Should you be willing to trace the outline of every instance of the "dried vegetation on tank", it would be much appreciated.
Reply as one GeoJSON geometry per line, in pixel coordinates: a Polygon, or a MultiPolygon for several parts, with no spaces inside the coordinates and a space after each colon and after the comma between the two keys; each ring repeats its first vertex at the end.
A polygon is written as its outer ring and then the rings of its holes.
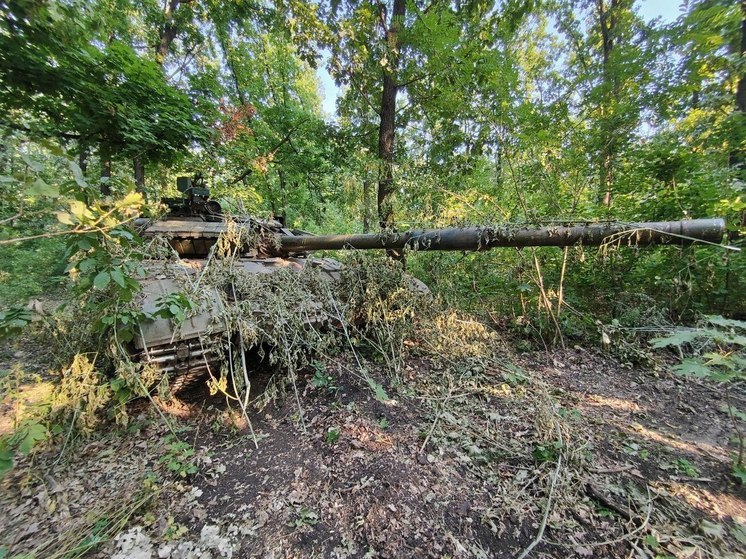
{"type": "MultiPolygon", "coordinates": [[[[567,350],[538,352],[527,358],[515,354],[501,333],[472,316],[449,309],[419,290],[399,265],[387,259],[356,255],[348,259],[337,283],[327,281],[312,264],[298,272],[246,273],[225,242],[196,274],[174,273],[174,260],[161,265],[160,272],[178,279],[181,290],[168,296],[168,315],[175,327],[208,303],[216,310],[202,343],[215,345],[220,357],[207,380],[211,392],[229,405],[213,408],[181,406],[169,391],[169,378],[129,358],[124,344],[91,336],[74,309],[67,314],[59,347],[85,347],[63,371],[48,409],[37,417],[52,446],[21,458],[13,478],[21,489],[5,496],[19,511],[16,519],[6,518],[12,552],[35,551],[24,527],[33,524],[54,534],[42,551],[55,547],[74,554],[89,549],[121,557],[141,552],[176,558],[188,553],[236,556],[293,549],[306,556],[415,556],[524,557],[538,553],[573,557],[639,555],[736,556],[744,530],[732,501],[717,523],[705,502],[707,489],[682,480],[683,469],[671,477],[657,466],[666,463],[717,472],[718,466],[697,454],[677,457],[674,441],[652,444],[658,428],[676,396],[664,396],[659,416],[653,407],[638,432],[630,432],[629,422],[596,405],[632,405],[635,394],[614,388],[624,401],[596,396],[605,381],[627,375],[617,362],[567,350]],[[110,508],[77,489],[96,483],[102,466],[133,496],[110,508]],[[93,431],[109,418],[128,428],[128,435],[98,443],[105,430],[93,431]],[[258,387],[253,363],[245,359],[252,352],[266,364],[272,379],[258,387]],[[48,471],[50,479],[34,481],[32,471],[48,471]],[[227,420],[249,428],[226,430],[227,420]],[[41,490],[47,497],[31,500],[41,490]]],[[[26,425],[27,438],[41,433],[34,425],[26,425]]],[[[121,312],[139,309],[136,296],[121,312]]]]}

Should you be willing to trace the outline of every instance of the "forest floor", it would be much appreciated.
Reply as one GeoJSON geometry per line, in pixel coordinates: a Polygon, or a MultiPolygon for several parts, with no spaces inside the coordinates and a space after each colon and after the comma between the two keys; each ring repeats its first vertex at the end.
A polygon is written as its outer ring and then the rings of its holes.
{"type": "MultiPolygon", "coordinates": [[[[22,460],[0,483],[0,556],[155,558],[257,557],[743,557],[746,552],[746,490],[730,477],[734,430],[725,411],[722,386],[673,376],[664,368],[634,368],[594,349],[562,349],[514,354],[503,338],[500,357],[483,366],[476,360],[412,355],[405,360],[398,376],[385,375],[381,366],[369,373],[384,389],[375,392],[358,376],[352,354],[341,354],[298,376],[297,391],[249,415],[253,436],[243,416],[200,388],[159,407],[177,432],[178,440],[146,402],[133,403],[129,428],[103,428],[22,460]]],[[[34,346],[22,344],[0,348],[1,369],[9,369],[14,362],[42,372],[34,346]]],[[[12,410],[4,406],[0,429],[7,428],[12,410]]],[[[39,385],[26,387],[29,399],[39,385]]],[[[743,392],[731,396],[745,402],[743,392]]]]}

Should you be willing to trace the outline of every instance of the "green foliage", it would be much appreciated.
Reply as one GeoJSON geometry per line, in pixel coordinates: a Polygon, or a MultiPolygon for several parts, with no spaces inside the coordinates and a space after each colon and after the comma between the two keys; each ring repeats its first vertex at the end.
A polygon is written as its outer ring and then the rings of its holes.
{"type": "Polygon", "coordinates": [[[109,205],[103,205],[99,203],[85,204],[76,200],[70,202],[69,211],[58,212],[56,219],[72,228],[68,240],[66,257],[69,263],[66,269],[73,280],[71,289],[83,303],[83,309],[97,318],[93,323],[93,332],[102,332],[112,327],[122,342],[131,341],[144,315],[140,309],[127,306],[141,287],[137,279],[145,274],[141,261],[143,254],[137,249],[142,245],[139,237],[123,225],[142,207],[142,196],[138,193],[131,193],[109,205]]]}
{"type": "Polygon", "coordinates": [[[323,388],[332,393],[338,392],[339,388],[335,383],[336,382],[334,377],[326,373],[322,365],[318,362],[314,362],[314,375],[311,380],[312,385],[317,388],[323,388]]]}
{"type": "MultiPolygon", "coordinates": [[[[3,147],[0,151],[0,300],[14,307],[0,311],[0,337],[17,332],[32,318],[22,306],[28,296],[64,297],[57,289],[66,270],[71,278],[64,320],[78,322],[71,356],[91,347],[102,353],[74,359],[62,382],[77,429],[91,430],[111,401],[118,407],[162,378],[125,360],[107,361],[137,334],[140,322],[157,316],[181,323],[199,308],[200,294],[186,291],[162,296],[153,316],[146,316],[137,300],[144,259],[152,252],[127,225],[140,212],[158,216],[157,196],[173,189],[173,176],[200,170],[227,209],[286,217],[289,225],[321,231],[355,232],[376,222],[376,183],[383,169],[377,155],[382,77],[393,76],[403,92],[396,113],[395,209],[399,227],[505,222],[517,224],[673,219],[722,215],[728,219],[732,242],[741,245],[746,204],[744,181],[744,116],[734,97],[743,68],[733,49],[739,44],[741,14],[735,2],[689,2],[678,21],[668,26],[641,21],[630,0],[608,4],[606,31],[592,2],[435,3],[426,9],[409,1],[403,20],[387,23],[385,4],[292,1],[260,6],[250,3],[179,2],[171,15],[155,2],[41,1],[8,3],[0,25],[0,104],[3,147]],[[328,50],[327,68],[341,85],[337,121],[323,119],[315,69],[320,45],[328,50]],[[129,177],[133,160],[148,164],[147,185],[135,193],[129,177]],[[396,24],[401,48],[393,48],[384,28],[396,24]],[[604,54],[604,30],[613,37],[604,54]],[[607,190],[610,204],[598,203],[607,190]]],[[[408,253],[407,272],[426,281],[439,302],[478,314],[485,323],[508,328],[525,347],[539,339],[548,344],[600,334],[628,362],[649,358],[638,346],[656,330],[716,312],[737,318],[746,312],[746,259],[715,247],[662,247],[645,251],[607,246],[603,250],[538,248],[473,254],[408,253]]],[[[360,359],[359,378],[380,402],[390,399],[382,384],[370,378],[365,360],[381,362],[397,379],[406,345],[433,300],[415,295],[404,267],[385,258],[352,256],[334,301],[313,270],[258,279],[237,273],[229,261],[213,262],[204,279],[211,289],[232,280],[240,301],[224,317],[235,337],[222,343],[256,347],[289,373],[266,393],[271,396],[315,356],[348,345],[360,359]],[[310,315],[346,329],[317,335],[307,328],[310,315]],[[253,315],[256,307],[266,309],[268,329],[253,315]]],[[[653,348],[679,346],[686,355],[674,371],[729,383],[743,379],[745,330],[739,321],[711,316],[708,323],[651,342],[653,348]]],[[[476,355],[496,350],[482,323],[468,325],[456,311],[429,326],[453,334],[436,349],[476,355]]],[[[317,368],[311,385],[334,392],[336,380],[317,368]]],[[[554,460],[557,450],[551,444],[535,449],[537,461],[554,460]]],[[[515,388],[523,382],[510,372],[504,379],[515,388]]],[[[732,419],[741,421],[741,411],[728,407],[732,419]]],[[[249,383],[236,375],[238,393],[249,383]]]]}
{"type": "Polygon", "coordinates": [[[375,398],[380,402],[386,402],[390,400],[390,398],[385,390],[381,384],[369,377],[368,376],[367,381],[370,387],[373,392],[375,398]]]}
{"type": "Polygon", "coordinates": [[[156,63],[139,56],[133,47],[116,39],[93,45],[93,14],[90,5],[77,2],[66,4],[43,1],[31,3],[14,3],[7,18],[3,18],[0,48],[5,55],[0,58],[0,82],[3,88],[1,107],[13,126],[24,128],[29,116],[34,120],[34,133],[56,137],[73,136],[86,146],[99,146],[106,155],[119,154],[128,157],[140,156],[167,161],[194,140],[203,136],[203,129],[196,121],[193,107],[188,96],[170,85],[156,63]]]}
{"type": "Polygon", "coordinates": [[[334,426],[328,428],[324,435],[324,440],[328,443],[333,445],[338,441],[340,437],[341,431],[339,427],[334,426]]]}
{"type": "Polygon", "coordinates": [[[19,307],[13,307],[4,311],[0,312],[0,339],[1,339],[20,332],[32,321],[32,314],[28,309],[19,307]]]}
{"type": "Polygon", "coordinates": [[[556,462],[562,451],[562,445],[560,441],[550,441],[552,442],[541,444],[535,444],[532,451],[533,457],[538,463],[551,462],[556,462]]]}
{"type": "Polygon", "coordinates": [[[46,426],[38,421],[33,419],[27,419],[18,424],[12,435],[6,437],[0,438],[0,478],[13,467],[13,457],[17,452],[24,456],[30,454],[35,447],[49,438],[49,433],[46,426]]]}
{"type": "MultiPolygon", "coordinates": [[[[406,276],[400,263],[384,257],[355,254],[348,262],[337,288],[337,295],[345,310],[345,320],[350,324],[352,336],[371,357],[382,360],[393,373],[399,373],[405,340],[413,334],[415,319],[424,313],[430,294],[420,290],[411,277],[406,276]]],[[[388,397],[382,387],[372,380],[367,379],[378,400],[387,401],[388,397]]]]}
{"type": "Polygon", "coordinates": [[[699,471],[691,462],[686,459],[681,458],[676,460],[675,465],[676,469],[686,475],[691,477],[695,477],[699,475],[699,471]]]}
{"type": "Polygon", "coordinates": [[[166,453],[158,462],[164,464],[167,470],[182,478],[186,478],[195,474],[199,471],[195,461],[195,455],[194,450],[191,445],[176,438],[175,435],[168,435],[164,441],[166,444],[166,453]]]}
{"type": "MultiPolygon", "coordinates": [[[[68,188],[58,180],[60,165],[34,152],[51,137],[81,158],[81,167],[71,167],[76,200],[87,207],[103,184],[122,194],[133,157],[148,163],[148,194],[167,191],[176,173],[201,170],[227,207],[287,217],[289,223],[318,230],[359,231],[364,217],[375,223],[378,115],[383,73],[394,73],[408,99],[397,108],[396,211],[401,225],[451,225],[469,222],[621,219],[626,221],[724,215],[735,233],[746,205],[740,168],[744,133],[733,93],[740,69],[730,50],[738,41],[740,12],[728,2],[691,3],[678,22],[667,27],[642,21],[627,0],[606,7],[613,47],[604,57],[596,5],[574,2],[410,6],[399,27],[400,53],[390,50],[378,7],[362,2],[307,4],[293,1],[271,6],[223,5],[200,1],[178,4],[168,27],[173,36],[161,50],[168,18],[155,3],[58,2],[14,3],[2,24],[0,68],[5,134],[13,140],[20,129],[33,141],[0,165],[0,191],[20,189],[47,217],[54,211],[71,228],[88,219],[82,207],[49,203],[68,188]],[[337,123],[324,123],[314,69],[320,45],[329,49],[328,70],[342,85],[337,123]],[[607,181],[613,197],[610,208],[597,203],[607,181]],[[106,161],[112,161],[113,177],[100,183],[98,177],[106,161]]],[[[553,249],[471,255],[414,255],[410,268],[448,302],[498,316],[519,315],[526,335],[547,337],[560,325],[570,337],[594,332],[568,315],[553,318],[542,297],[540,280],[554,298],[562,282],[564,301],[580,312],[592,312],[605,323],[619,318],[615,305],[623,293],[642,291],[673,319],[690,319],[697,313],[744,312],[746,261],[709,248],[639,251],[570,251],[564,275],[562,254],[553,249]]],[[[35,259],[11,252],[18,264],[0,263],[0,292],[16,290],[12,302],[44,292],[55,281],[22,277],[20,265],[55,262],[44,246],[35,259]]],[[[139,274],[103,263],[89,279],[94,290],[105,291],[117,283],[125,296],[139,274]]],[[[128,324],[142,317],[118,314],[108,322],[129,338],[128,324]]],[[[1,207],[3,217],[18,209],[18,195],[1,207]]]]}
{"type": "Polygon", "coordinates": [[[296,512],[297,516],[289,525],[296,529],[308,526],[315,526],[319,521],[319,515],[314,511],[306,507],[300,507],[296,512]]]}
{"type": "Polygon", "coordinates": [[[738,452],[734,459],[733,474],[738,480],[743,480],[743,476],[746,442],[743,431],[739,425],[746,417],[743,411],[734,407],[728,394],[729,386],[734,383],[742,382],[746,377],[746,322],[715,316],[708,316],[699,328],[679,329],[666,337],[653,339],[651,343],[654,347],[661,348],[675,346],[683,353],[686,348],[693,356],[684,358],[674,369],[677,374],[694,376],[725,384],[727,397],[725,410],[732,420],[739,444],[738,452]]]}
{"type": "Polygon", "coordinates": [[[13,468],[15,460],[18,456],[27,456],[40,447],[61,430],[60,425],[50,420],[49,413],[52,406],[53,395],[49,383],[43,383],[37,375],[29,375],[21,367],[16,367],[10,371],[0,376],[0,400],[5,408],[12,413],[13,430],[10,434],[0,437],[0,478],[9,470],[13,468]],[[31,392],[25,393],[25,389],[31,392]]]}
{"type": "Polygon", "coordinates": [[[64,240],[57,238],[31,240],[19,245],[13,245],[2,248],[3,257],[0,261],[0,300],[7,304],[21,304],[35,297],[59,297],[64,278],[64,261],[65,245],[64,240]]]}
{"type": "Polygon", "coordinates": [[[706,318],[706,325],[698,328],[678,329],[668,336],[652,340],[651,344],[654,348],[691,346],[695,353],[693,357],[682,360],[674,369],[679,374],[703,377],[719,382],[732,382],[746,379],[746,322],[726,319],[720,316],[710,316],[706,318]]]}
{"type": "Polygon", "coordinates": [[[732,469],[732,474],[738,482],[742,485],[746,485],[746,468],[742,464],[738,464],[735,460],[732,469]]]}
{"type": "Polygon", "coordinates": [[[96,355],[77,354],[73,358],[71,364],[63,370],[60,381],[53,395],[53,404],[51,410],[51,418],[63,425],[71,425],[71,428],[83,433],[91,433],[106,416],[105,412],[112,399],[113,393],[109,380],[103,372],[96,366],[100,365],[96,355]]]}
{"type": "Polygon", "coordinates": [[[159,297],[156,301],[156,310],[153,314],[153,317],[172,319],[177,325],[182,323],[196,308],[195,303],[184,293],[172,293],[159,297]]]}

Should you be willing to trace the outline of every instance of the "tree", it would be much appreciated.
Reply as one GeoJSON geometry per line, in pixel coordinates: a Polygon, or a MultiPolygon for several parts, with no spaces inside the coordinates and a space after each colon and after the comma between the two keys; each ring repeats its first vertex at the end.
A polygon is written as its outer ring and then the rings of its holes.
{"type": "Polygon", "coordinates": [[[494,2],[481,3],[471,2],[454,5],[435,2],[424,4],[396,0],[389,4],[380,3],[374,6],[364,2],[330,3],[323,14],[331,30],[331,69],[337,80],[349,86],[340,107],[346,121],[358,128],[362,144],[373,148],[372,136],[375,130],[379,165],[377,202],[380,227],[389,229],[394,223],[391,197],[394,191],[397,132],[414,123],[424,132],[425,144],[431,149],[447,144],[452,152],[467,144],[470,153],[478,154],[488,141],[488,127],[478,124],[479,104],[481,94],[489,96],[487,90],[500,65],[497,61],[502,39],[513,32],[532,7],[531,1],[511,1],[498,8],[494,2]],[[443,143],[439,126],[453,131],[443,143]],[[401,91],[406,92],[406,106],[396,104],[401,91]],[[477,138],[457,132],[472,128],[477,138]]]}
{"type": "Polygon", "coordinates": [[[394,0],[390,18],[387,18],[385,4],[380,4],[380,17],[383,25],[387,27],[385,31],[385,58],[381,60],[383,79],[380,110],[380,121],[378,139],[378,154],[381,166],[379,170],[377,205],[379,224],[380,228],[387,229],[393,227],[393,212],[390,199],[394,185],[393,167],[394,163],[394,145],[396,125],[396,104],[397,96],[400,86],[398,73],[401,45],[401,35],[406,13],[406,0],[394,0]]]}
{"type": "Polygon", "coordinates": [[[137,54],[131,46],[114,38],[104,45],[93,44],[90,29],[77,6],[38,1],[26,4],[16,3],[4,14],[0,39],[0,86],[2,90],[0,106],[6,116],[4,125],[24,129],[28,120],[32,120],[34,133],[78,142],[81,152],[92,146],[98,146],[102,162],[114,157],[135,158],[168,163],[190,144],[203,138],[205,128],[187,95],[168,84],[158,66],[137,54]]]}

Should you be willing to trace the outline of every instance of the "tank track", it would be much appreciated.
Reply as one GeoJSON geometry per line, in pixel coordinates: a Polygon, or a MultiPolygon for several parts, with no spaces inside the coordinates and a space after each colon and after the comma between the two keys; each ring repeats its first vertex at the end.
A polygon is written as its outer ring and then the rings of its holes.
{"type": "Polygon", "coordinates": [[[192,387],[208,378],[209,374],[217,375],[221,361],[219,352],[214,349],[218,344],[210,340],[201,341],[199,338],[185,340],[153,347],[144,350],[138,355],[142,364],[154,366],[169,377],[169,387],[173,394],[192,387]]]}

